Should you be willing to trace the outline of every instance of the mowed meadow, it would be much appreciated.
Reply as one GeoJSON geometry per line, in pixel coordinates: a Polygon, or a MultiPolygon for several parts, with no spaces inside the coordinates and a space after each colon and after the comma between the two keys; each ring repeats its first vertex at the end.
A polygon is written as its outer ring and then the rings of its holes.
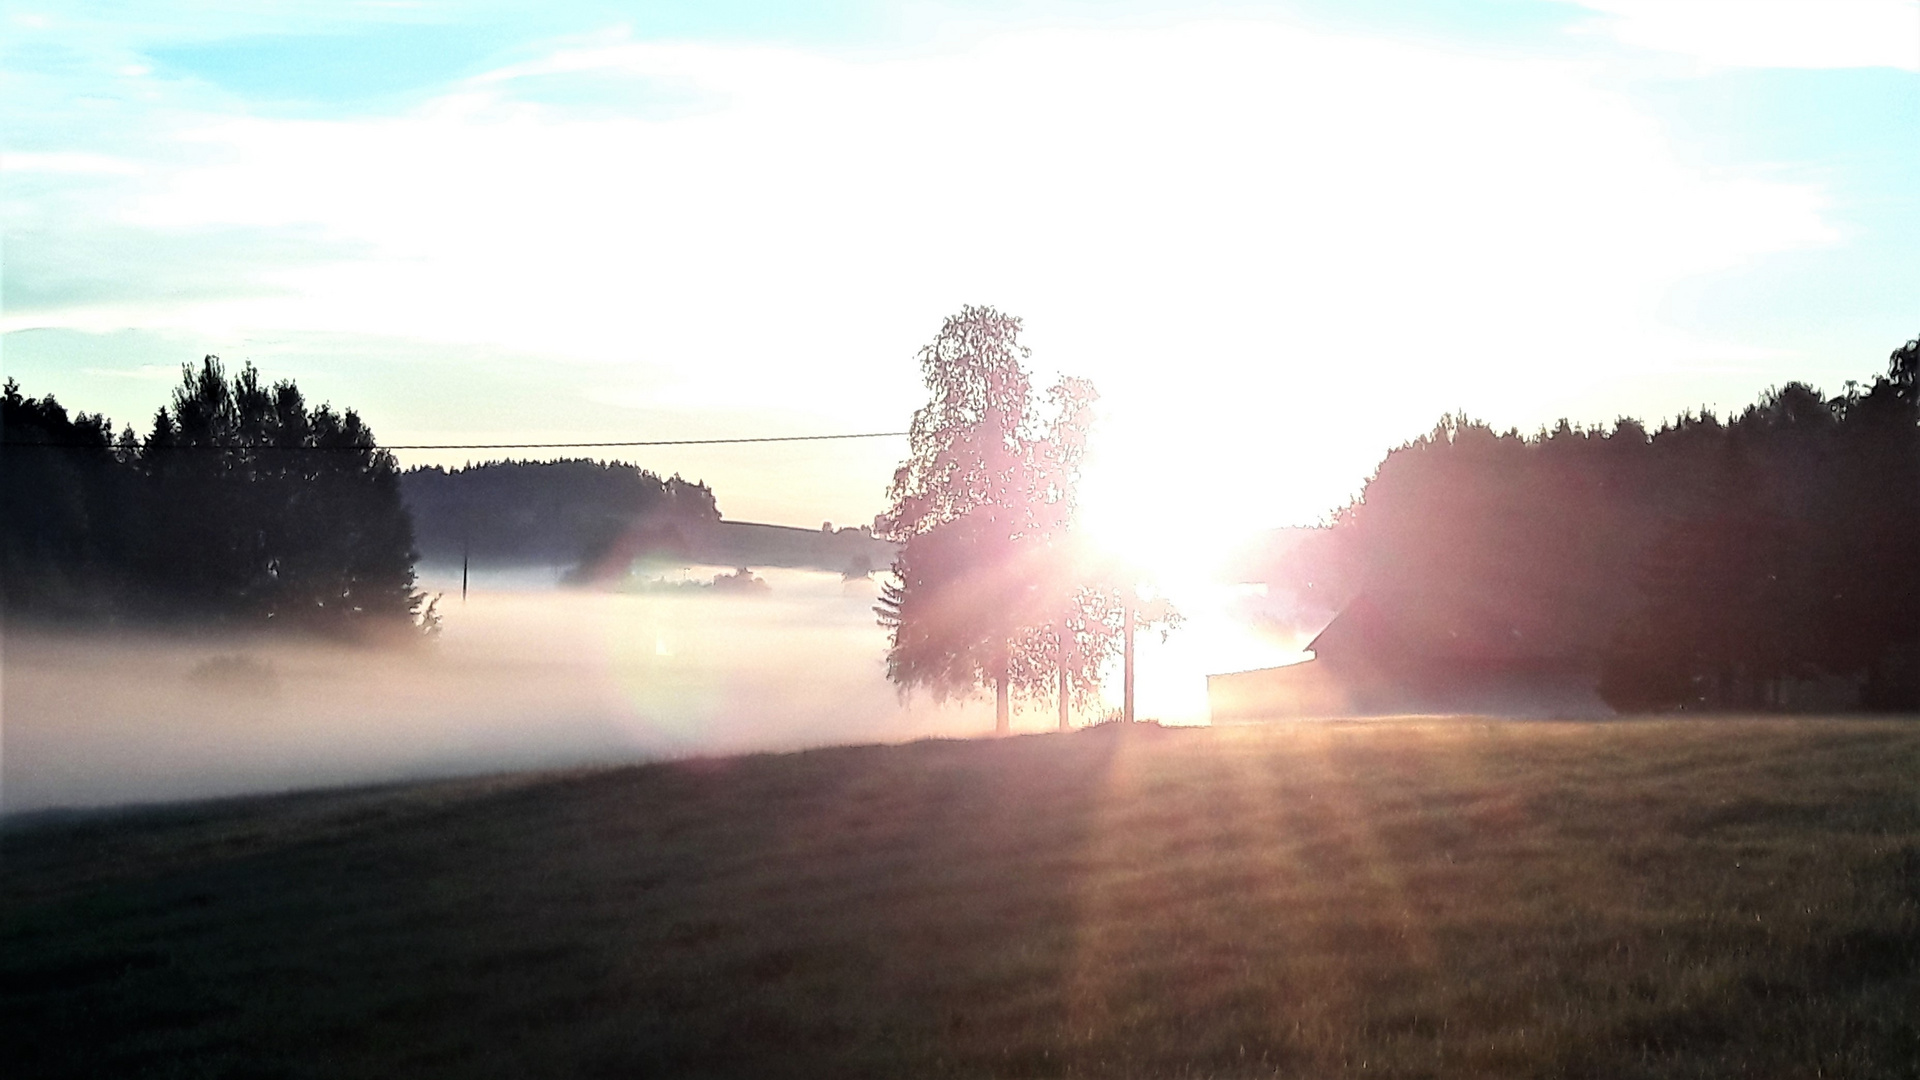
{"type": "Polygon", "coordinates": [[[248,799],[86,816],[15,819],[0,832],[0,1040],[15,1076],[1328,1076],[1913,1076],[1920,1068],[1920,724],[1902,720],[1733,719],[1547,723],[1452,719],[1209,729],[1103,728],[995,741],[933,741],[248,799]]]}

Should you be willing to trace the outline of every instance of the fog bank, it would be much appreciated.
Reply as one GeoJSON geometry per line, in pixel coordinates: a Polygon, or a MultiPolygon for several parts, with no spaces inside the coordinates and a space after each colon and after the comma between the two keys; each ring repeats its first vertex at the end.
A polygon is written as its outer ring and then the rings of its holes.
{"type": "Polygon", "coordinates": [[[696,588],[634,595],[541,589],[539,573],[491,580],[462,602],[453,581],[439,640],[419,650],[391,651],[259,639],[10,632],[5,641],[0,807],[6,811],[166,800],[489,771],[982,732],[991,728],[991,703],[935,705],[923,695],[904,701],[884,678],[885,634],[871,615],[875,585],[826,573],[762,571],[772,588],[754,595],[720,595],[696,588]]]}
{"type": "MultiPolygon", "coordinates": [[[[726,568],[696,567],[670,573],[664,587],[638,593],[558,589],[556,567],[478,573],[467,601],[460,600],[458,568],[424,567],[423,582],[442,593],[439,639],[418,649],[393,651],[271,639],[157,634],[61,634],[11,628],[6,634],[0,720],[0,811],[112,805],[531,768],[988,733],[994,725],[990,698],[938,705],[923,692],[904,700],[884,677],[886,634],[873,617],[877,583],[809,570],[759,570],[768,589],[733,592],[693,587],[726,568]]],[[[1230,587],[1190,584],[1174,594],[1189,620],[1167,640],[1140,635],[1139,716],[1174,723],[1206,723],[1205,674],[1281,662],[1297,654],[1255,631],[1251,597],[1230,587]]],[[[1015,731],[1050,731],[1056,720],[1052,701],[1016,702],[1015,731]]],[[[1119,705],[1119,663],[1114,663],[1104,705],[1073,717],[1080,725],[1119,705]]]]}

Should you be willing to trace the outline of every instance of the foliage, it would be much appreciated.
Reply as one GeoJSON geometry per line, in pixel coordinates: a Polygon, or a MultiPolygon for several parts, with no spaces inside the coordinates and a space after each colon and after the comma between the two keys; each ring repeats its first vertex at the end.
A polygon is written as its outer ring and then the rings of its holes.
{"type": "Polygon", "coordinates": [[[1006,730],[1009,692],[1040,694],[1064,684],[1083,698],[1095,692],[1101,668],[1117,646],[1121,595],[1101,578],[1073,530],[1078,482],[1097,393],[1085,379],[1063,378],[1036,403],[1024,362],[1031,354],[1018,340],[1022,322],[993,308],[968,306],[947,321],[918,358],[930,400],[913,416],[909,456],[896,472],[878,530],[903,545],[876,612],[892,636],[888,676],[903,687],[924,686],[943,696],[990,684],[996,691],[999,727],[1006,730]]]}
{"type": "Polygon", "coordinates": [[[1894,351],[1890,356],[1889,369],[1887,381],[1893,388],[1895,393],[1910,404],[1920,405],[1920,337],[1916,337],[1894,351]]]}
{"type": "Polygon", "coordinates": [[[434,466],[411,469],[401,475],[401,488],[416,525],[421,559],[452,564],[469,557],[476,563],[545,563],[579,567],[587,578],[616,567],[621,574],[636,550],[691,555],[692,532],[720,518],[713,492],[705,484],[686,481],[678,475],[665,478],[627,463],[569,459],[554,461],[498,461],[449,470],[434,466]]]}
{"type": "Polygon", "coordinates": [[[60,611],[93,615],[106,614],[129,573],[129,555],[140,543],[136,523],[122,509],[136,497],[137,480],[125,441],[116,443],[105,417],[83,413],[73,418],[51,395],[38,399],[24,397],[17,382],[9,378],[0,392],[0,439],[4,439],[4,468],[0,470],[0,581],[8,607],[16,612],[60,611]]]}
{"type": "Polygon", "coordinates": [[[230,380],[216,358],[208,357],[198,369],[188,368],[169,409],[159,411],[139,459],[150,482],[152,543],[147,574],[172,603],[186,610],[316,628],[339,628],[361,620],[412,621],[425,602],[414,587],[411,523],[400,500],[397,467],[354,411],[337,412],[325,404],[309,407],[291,380],[265,386],[250,364],[230,380]]]}
{"type": "Polygon", "coordinates": [[[1863,677],[1866,705],[1919,706],[1914,687],[1901,685],[1890,666],[1920,642],[1920,566],[1912,557],[1913,536],[1920,535],[1920,412],[1885,379],[1828,401],[1799,383],[1775,391],[1727,425],[1712,454],[1711,477],[1689,505],[1677,508],[1642,568],[1639,616],[1617,643],[1626,649],[1671,651],[1686,656],[1690,690],[1670,705],[1790,707],[1793,682],[1832,676],[1863,677]]]}
{"type": "Polygon", "coordinates": [[[1289,560],[1292,587],[1332,608],[1362,594],[1436,612],[1490,612],[1515,634],[1515,649],[1596,667],[1603,694],[1617,708],[1794,708],[1812,686],[1858,683],[1863,703],[1881,707],[1920,707],[1911,659],[1920,648],[1920,560],[1913,559],[1913,538],[1920,535],[1920,403],[1910,389],[1920,344],[1912,343],[1894,354],[1887,376],[1829,399],[1802,383],[1787,383],[1725,422],[1710,413],[1682,414],[1650,434],[1635,420],[1588,431],[1563,422],[1528,438],[1455,415],[1388,456],[1357,499],[1315,543],[1301,545],[1289,560]]]}
{"type": "Polygon", "coordinates": [[[84,414],[72,424],[53,398],[25,399],[10,381],[6,391],[8,601],[24,612],[51,615],[185,616],[334,631],[434,624],[425,599],[414,587],[411,525],[400,499],[396,466],[355,412],[308,405],[291,380],[266,386],[249,364],[231,378],[215,356],[186,368],[169,405],[159,410],[144,441],[128,430],[109,444],[106,421],[84,414]]]}

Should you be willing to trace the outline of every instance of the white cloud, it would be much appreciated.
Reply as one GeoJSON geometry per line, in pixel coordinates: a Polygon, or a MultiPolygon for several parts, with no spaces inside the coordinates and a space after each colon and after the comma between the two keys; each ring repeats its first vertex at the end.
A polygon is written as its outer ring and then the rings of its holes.
{"type": "Polygon", "coordinates": [[[82,374],[97,378],[134,380],[146,382],[177,383],[181,377],[181,367],[177,364],[172,365],[160,364],[142,364],[131,368],[115,368],[85,367],[80,370],[82,374]]]}
{"type": "MultiPolygon", "coordinates": [[[[407,116],[362,120],[227,119],[188,131],[201,163],[146,188],[122,216],[150,229],[298,229],[371,254],[273,274],[274,293],[140,311],[71,312],[71,322],[344,332],[483,345],[588,361],[573,391],[617,400],[641,371],[655,407],[782,410],[819,417],[821,427],[902,422],[919,395],[912,353],[960,303],[993,303],[1026,316],[1037,361],[1092,376],[1108,395],[1105,468],[1092,499],[1115,517],[1207,513],[1232,523],[1294,519],[1335,505],[1384,448],[1455,404],[1518,421],[1643,373],[1728,359],[1725,352],[1662,329],[1654,309],[1672,283],[1773,252],[1832,242],[1816,187],[1705,171],[1677,160],[1658,126],[1576,66],[1494,59],[1252,23],[1209,22],[1149,30],[1073,28],[1020,31],[936,55],[845,58],[783,48],[605,42],[473,81],[407,116]],[[536,105],[515,98],[517,78],[629,79],[639,91],[696,95],[701,108],[642,119],[536,105]]],[[[882,475],[818,515],[857,520],[876,501],[882,475]]]]}
{"type": "Polygon", "coordinates": [[[1608,14],[1601,27],[1624,44],[1689,55],[1710,67],[1845,68],[1888,67],[1920,72],[1920,0],[1577,0],[1585,7],[1608,14]]]}
{"type": "Polygon", "coordinates": [[[137,162],[119,157],[95,153],[77,152],[0,152],[0,173],[38,173],[137,176],[146,170],[137,162]]]}

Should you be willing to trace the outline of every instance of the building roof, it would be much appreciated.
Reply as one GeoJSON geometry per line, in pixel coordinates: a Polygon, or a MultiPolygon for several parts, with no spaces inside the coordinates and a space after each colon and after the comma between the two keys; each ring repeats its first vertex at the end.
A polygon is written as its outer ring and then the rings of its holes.
{"type": "Polygon", "coordinates": [[[1482,598],[1451,596],[1436,592],[1365,594],[1350,602],[1307,647],[1316,657],[1337,662],[1351,660],[1385,663],[1408,660],[1501,663],[1573,659],[1583,653],[1583,629],[1566,616],[1555,618],[1533,606],[1482,598]]]}

